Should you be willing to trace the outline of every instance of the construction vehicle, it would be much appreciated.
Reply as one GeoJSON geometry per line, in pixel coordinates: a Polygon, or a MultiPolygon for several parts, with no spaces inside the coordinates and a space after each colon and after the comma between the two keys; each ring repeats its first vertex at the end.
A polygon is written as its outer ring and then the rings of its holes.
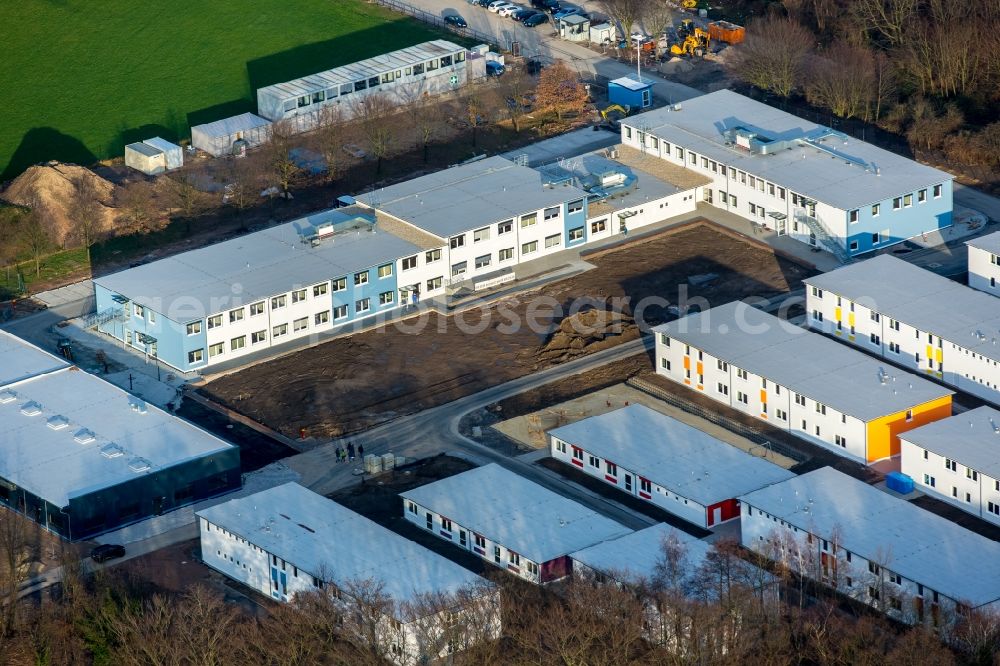
{"type": "MultiPolygon", "coordinates": [[[[678,56],[686,55],[690,57],[702,57],[708,52],[711,40],[708,32],[696,26],[690,26],[690,32],[685,33],[682,37],[682,41],[675,43],[670,46],[670,51],[671,55],[678,56]]],[[[678,35],[681,36],[681,29],[678,29],[678,35]]]]}
{"type": "Polygon", "coordinates": [[[620,113],[622,118],[626,117],[630,114],[630,109],[628,106],[624,106],[617,104],[613,104],[600,111],[600,115],[604,121],[613,124],[617,121],[610,117],[611,113],[616,112],[620,113]]]}
{"type": "Polygon", "coordinates": [[[681,0],[681,7],[686,10],[694,10],[697,6],[697,0],[681,0]]]}
{"type": "Polygon", "coordinates": [[[742,42],[745,37],[745,30],[742,26],[726,21],[713,21],[708,24],[709,35],[712,40],[719,41],[730,44],[737,44],[742,42]]]}

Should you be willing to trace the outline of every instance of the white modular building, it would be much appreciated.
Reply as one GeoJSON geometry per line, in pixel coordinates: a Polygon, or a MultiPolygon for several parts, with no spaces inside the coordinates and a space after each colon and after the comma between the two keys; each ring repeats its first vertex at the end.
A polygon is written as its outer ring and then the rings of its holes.
{"type": "Polygon", "coordinates": [[[242,156],[246,150],[267,142],[271,135],[271,122],[250,113],[244,113],[239,115],[191,127],[193,148],[202,150],[215,157],[231,155],[242,156]]]}
{"type": "Polygon", "coordinates": [[[968,257],[967,263],[968,269],[968,286],[991,294],[995,296],[1000,296],[1000,256],[1000,231],[998,231],[966,242],[968,257]]]}
{"type": "Polygon", "coordinates": [[[889,255],[881,255],[874,258],[806,279],[806,301],[808,325],[841,341],[882,357],[894,364],[917,373],[925,373],[956,389],[1000,404],[1000,300],[996,298],[889,255]]]}
{"type": "Polygon", "coordinates": [[[493,637],[500,635],[499,595],[478,576],[456,564],[342,506],[293,482],[197,511],[202,559],[211,568],[275,600],[286,602],[301,594],[323,592],[338,600],[360,588],[387,598],[377,600],[386,613],[385,626],[376,632],[386,644],[381,647],[398,664],[417,664],[446,655],[451,614],[474,613],[493,627],[484,633],[493,637]],[[426,609],[422,601],[437,594],[456,601],[459,593],[472,604],[451,606],[430,619],[417,613],[426,609]]]}
{"type": "Polygon", "coordinates": [[[183,150],[180,146],[167,141],[159,137],[155,137],[139,142],[132,143],[125,146],[125,164],[147,175],[152,175],[179,168],[183,166],[183,150]]]}
{"type": "Polygon", "coordinates": [[[466,60],[467,53],[465,47],[443,40],[434,40],[286,82],[273,84],[257,90],[258,114],[272,121],[294,120],[298,130],[307,130],[321,123],[324,108],[337,107],[343,119],[348,119],[359,113],[359,107],[367,97],[377,94],[386,95],[391,102],[400,105],[415,102],[429,95],[435,95],[462,87],[467,83],[466,60]]]}
{"type": "Polygon", "coordinates": [[[966,530],[956,524],[829,467],[825,467],[754,492],[742,497],[741,539],[744,546],[855,599],[868,604],[901,621],[948,626],[963,609],[1000,610],[1000,543],[966,530]]]}
{"type": "Polygon", "coordinates": [[[912,478],[916,487],[930,495],[951,503],[972,514],[1000,526],[1000,411],[986,405],[903,433],[900,437],[902,441],[900,471],[912,478]]]}
{"type": "Polygon", "coordinates": [[[854,256],[893,245],[908,238],[952,225],[952,176],[728,90],[721,90],[622,120],[622,143],[709,177],[713,183],[701,189],[703,201],[802,242],[822,246],[844,262],[854,256]]]}
{"type": "Polygon", "coordinates": [[[844,456],[866,464],[899,455],[899,433],[951,415],[951,391],[917,375],[896,370],[860,352],[793,325],[742,302],[732,302],[654,328],[657,373],[721,403],[844,456]]]}
{"type": "Polygon", "coordinates": [[[631,405],[608,413],[584,419],[548,432],[551,455],[557,460],[572,465],[629,495],[643,499],[702,528],[709,528],[740,517],[738,497],[753,490],[790,478],[792,473],[774,464],[745,452],[702,431],[642,405],[631,405]]]}
{"type": "Polygon", "coordinates": [[[596,543],[630,533],[626,527],[496,464],[487,465],[401,493],[404,517],[414,524],[445,540],[488,561],[529,582],[543,584],[563,578],[571,573],[571,553],[596,543]]]}

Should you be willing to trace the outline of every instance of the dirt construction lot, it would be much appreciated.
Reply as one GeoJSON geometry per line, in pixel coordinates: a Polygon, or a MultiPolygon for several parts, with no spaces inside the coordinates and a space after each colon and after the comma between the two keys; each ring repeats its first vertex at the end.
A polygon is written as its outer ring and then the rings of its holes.
{"type": "Polygon", "coordinates": [[[752,295],[768,296],[794,289],[813,270],[773,253],[768,247],[708,223],[699,222],[586,256],[596,269],[484,307],[447,317],[429,311],[402,322],[327,343],[216,379],[201,390],[206,396],[293,437],[305,426],[312,437],[334,436],[359,431],[401,415],[426,409],[568,360],[634,339],[641,334],[634,317],[649,325],[670,317],[661,300],[643,309],[643,298],[667,299],[671,304],[702,297],[710,307],[752,295]],[[525,324],[531,317],[538,325],[525,324]]]}

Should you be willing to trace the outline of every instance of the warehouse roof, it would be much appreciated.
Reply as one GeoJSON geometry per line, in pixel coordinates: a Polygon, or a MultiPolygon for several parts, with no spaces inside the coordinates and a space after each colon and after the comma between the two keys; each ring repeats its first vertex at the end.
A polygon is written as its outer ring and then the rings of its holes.
{"type": "Polygon", "coordinates": [[[0,391],[0,476],[59,507],[66,506],[71,498],[121,483],[194,459],[231,449],[232,445],[74,366],[9,385],[0,391]]]}
{"type": "Polygon", "coordinates": [[[239,115],[204,124],[191,127],[192,133],[198,132],[211,137],[227,137],[242,132],[270,125],[270,121],[248,112],[239,115]]]}
{"type": "Polygon", "coordinates": [[[544,563],[601,541],[630,533],[626,527],[496,464],[484,466],[404,492],[401,496],[446,517],[468,529],[506,547],[537,563],[544,563]]]}
{"type": "Polygon", "coordinates": [[[975,409],[928,424],[900,434],[900,438],[941,456],[955,460],[995,479],[1000,479],[1000,411],[988,406],[982,406],[975,409]]]}
{"type": "Polygon", "coordinates": [[[113,274],[94,279],[94,283],[170,317],[173,304],[183,304],[187,312],[195,311],[183,320],[188,321],[275,295],[383,264],[420,251],[420,247],[371,224],[371,213],[353,208],[340,208],[317,213],[301,219],[203,248],[186,252],[113,274]],[[336,232],[312,245],[308,238],[326,225],[333,225],[336,232]],[[200,315],[193,307],[196,303],[203,309],[200,315]]]}
{"type": "Polygon", "coordinates": [[[795,326],[739,301],[704,311],[657,327],[653,330],[698,348],[709,354],[808,397],[842,413],[867,421],[903,411],[953,393],[932,382],[885,365],[855,349],[795,326]]]}
{"type": "Polygon", "coordinates": [[[548,431],[550,435],[629,470],[644,478],[677,494],[707,506],[789,478],[792,473],[763,459],[753,456],[698,429],[644,406],[635,404],[548,431]]]}
{"type": "Polygon", "coordinates": [[[1000,599],[1000,543],[966,530],[951,521],[881,491],[863,482],[828,467],[819,469],[746,495],[740,501],[822,538],[837,534],[842,547],[889,570],[958,601],[971,603],[975,607],[1000,599]]]}
{"type": "Polygon", "coordinates": [[[681,104],[650,111],[623,120],[622,124],[723,163],[759,176],[798,193],[845,210],[881,201],[952,179],[951,175],[803,119],[729,90],[721,90],[685,101],[681,104]],[[752,134],[769,154],[739,149],[729,133],[736,131],[752,134]]]}
{"type": "Polygon", "coordinates": [[[878,311],[884,316],[933,334],[992,360],[1000,361],[1000,299],[946,278],[890,255],[880,255],[875,257],[806,279],[806,283],[878,311]]]}
{"type": "Polygon", "coordinates": [[[536,170],[516,164],[502,157],[496,156],[450,168],[358,196],[357,200],[445,239],[456,234],[479,228],[512,217],[585,197],[587,192],[567,184],[554,187],[546,186],[547,179],[536,170]]]}
{"type": "Polygon", "coordinates": [[[683,550],[689,575],[700,567],[711,548],[710,544],[664,523],[660,523],[624,536],[599,543],[571,554],[572,559],[618,580],[633,582],[650,581],[656,579],[658,566],[664,559],[665,545],[671,544],[683,550]]]}
{"type": "Polygon", "coordinates": [[[438,593],[453,594],[461,589],[485,582],[479,576],[412,541],[389,530],[337,503],[294,483],[287,483],[244,497],[228,501],[197,512],[199,516],[244,538],[249,542],[313,575],[344,588],[350,583],[373,580],[383,584],[382,591],[398,603],[417,600],[421,595],[438,593]]]}
{"type": "Polygon", "coordinates": [[[975,248],[984,250],[996,254],[1000,254],[1000,230],[992,233],[966,241],[966,245],[975,248]]]}
{"type": "Polygon", "coordinates": [[[69,364],[63,360],[5,331],[0,330],[0,387],[31,377],[65,367],[69,364]]]}
{"type": "Polygon", "coordinates": [[[283,83],[278,83],[258,89],[257,94],[272,96],[281,100],[310,94],[332,86],[364,80],[395,70],[401,70],[406,67],[443,56],[466,51],[463,47],[444,40],[435,40],[401,49],[283,83]]]}

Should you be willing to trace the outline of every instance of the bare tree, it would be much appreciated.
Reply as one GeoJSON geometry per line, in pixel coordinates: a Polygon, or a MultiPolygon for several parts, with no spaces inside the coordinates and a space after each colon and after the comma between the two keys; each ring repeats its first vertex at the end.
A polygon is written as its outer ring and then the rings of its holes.
{"type": "Polygon", "coordinates": [[[171,206],[177,209],[189,225],[191,220],[205,210],[207,201],[204,193],[197,188],[194,176],[190,171],[181,171],[170,175],[167,179],[169,197],[171,206]]]}
{"type": "Polygon", "coordinates": [[[54,247],[50,232],[50,216],[46,205],[36,200],[32,204],[28,213],[24,217],[20,225],[20,242],[30,255],[35,267],[36,277],[40,275],[40,263],[43,256],[54,247]]]}
{"type": "Polygon", "coordinates": [[[638,5],[641,12],[641,21],[646,32],[652,37],[656,37],[662,33],[669,27],[673,25],[674,17],[674,8],[664,0],[645,0],[638,5]]]}
{"type": "Polygon", "coordinates": [[[332,181],[337,180],[342,174],[345,164],[344,146],[346,142],[347,130],[343,110],[339,104],[331,104],[321,108],[318,126],[311,136],[316,149],[325,160],[328,178],[332,181]]]}
{"type": "Polygon", "coordinates": [[[29,520],[4,507],[0,507],[0,615],[0,645],[15,628],[18,610],[20,606],[16,601],[20,586],[28,577],[30,563],[36,557],[29,520]]]}
{"type": "Polygon", "coordinates": [[[503,99],[506,115],[510,120],[515,133],[520,132],[520,123],[526,112],[527,104],[526,98],[534,89],[534,80],[522,68],[510,72],[499,81],[499,93],[503,99]]]}
{"type": "Polygon", "coordinates": [[[358,120],[369,152],[376,160],[376,175],[380,175],[382,171],[383,159],[388,156],[392,148],[395,136],[394,125],[396,121],[393,117],[396,107],[389,97],[382,93],[375,93],[362,98],[355,103],[355,116],[358,120]]]}
{"type": "Polygon", "coordinates": [[[877,78],[874,54],[867,49],[840,41],[809,60],[807,81],[804,86],[807,98],[811,103],[828,108],[838,117],[847,118],[866,115],[867,110],[873,103],[877,94],[877,78]]]}
{"type": "Polygon", "coordinates": [[[104,207],[100,200],[100,195],[93,178],[80,175],[71,180],[73,188],[68,206],[69,217],[74,221],[76,235],[82,246],[86,249],[88,262],[90,264],[90,249],[97,241],[104,230],[104,207]]]}
{"type": "Polygon", "coordinates": [[[264,182],[258,155],[252,153],[243,158],[235,158],[229,161],[226,175],[228,182],[225,189],[225,201],[241,211],[247,209],[259,199],[264,182]]]}
{"type": "Polygon", "coordinates": [[[469,88],[465,96],[463,109],[466,121],[472,130],[472,147],[477,148],[479,128],[483,126],[488,122],[487,113],[488,105],[484,93],[479,86],[474,86],[469,88]]]}
{"type": "Polygon", "coordinates": [[[116,191],[116,203],[119,210],[118,221],[128,230],[135,233],[139,233],[147,231],[155,213],[155,207],[153,199],[154,195],[152,184],[144,180],[139,180],[125,184],[116,191]]]}
{"type": "Polygon", "coordinates": [[[730,62],[734,73],[745,82],[787,98],[799,86],[807,55],[812,51],[816,39],[810,31],[792,19],[772,16],[754,20],[747,29],[745,41],[735,47],[735,56],[730,62]]]}
{"type": "Polygon", "coordinates": [[[601,0],[600,5],[614,23],[618,25],[620,37],[625,40],[632,32],[636,23],[643,17],[646,5],[651,0],[601,0]]]}
{"type": "Polygon", "coordinates": [[[326,586],[326,594],[332,594],[342,604],[343,614],[342,635],[356,647],[364,657],[374,663],[380,663],[403,646],[402,624],[398,621],[399,610],[395,601],[384,590],[384,583],[373,579],[366,579],[346,582],[341,590],[331,585],[326,586]]]}
{"type": "Polygon", "coordinates": [[[908,34],[914,27],[913,23],[919,4],[919,0],[854,0],[849,7],[857,15],[860,23],[864,25],[878,37],[884,39],[887,45],[894,47],[899,46],[906,41],[908,34]]]}
{"type": "Polygon", "coordinates": [[[290,189],[293,182],[302,171],[296,161],[293,153],[299,146],[299,139],[297,130],[294,124],[287,119],[274,122],[271,127],[271,138],[262,148],[268,168],[281,190],[281,195],[285,198],[290,198],[290,189]]]}

